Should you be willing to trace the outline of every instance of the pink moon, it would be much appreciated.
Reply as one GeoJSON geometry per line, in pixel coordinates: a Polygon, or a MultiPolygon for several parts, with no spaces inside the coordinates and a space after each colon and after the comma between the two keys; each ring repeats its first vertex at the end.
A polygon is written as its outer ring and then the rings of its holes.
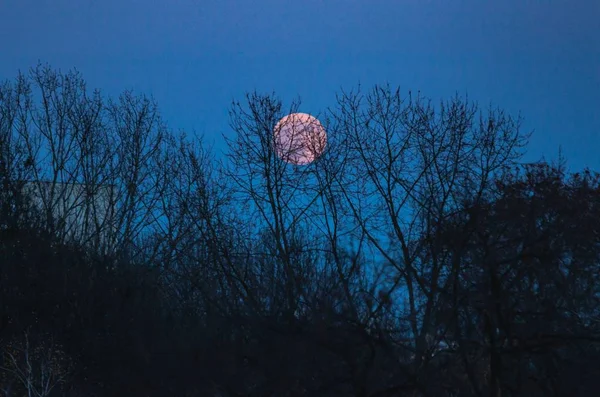
{"type": "Polygon", "coordinates": [[[278,157],[287,162],[296,165],[306,165],[312,162],[322,154],[325,148],[327,139],[325,130],[319,121],[314,117],[305,113],[293,113],[281,118],[274,128],[275,148],[278,157]]]}

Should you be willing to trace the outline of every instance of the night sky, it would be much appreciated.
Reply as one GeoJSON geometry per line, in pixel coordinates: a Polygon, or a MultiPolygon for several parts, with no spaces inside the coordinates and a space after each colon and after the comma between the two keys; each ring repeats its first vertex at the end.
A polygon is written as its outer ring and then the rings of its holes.
{"type": "Polygon", "coordinates": [[[336,92],[386,83],[417,92],[436,100],[467,94],[485,108],[491,103],[516,116],[521,111],[524,131],[535,130],[525,159],[556,158],[560,144],[572,170],[587,166],[600,171],[600,7],[600,0],[540,1],[510,0],[485,1],[365,0],[117,0],[0,0],[0,79],[14,80],[19,70],[26,72],[40,61],[63,71],[76,67],[91,88],[100,88],[105,95],[117,95],[126,89],[154,96],[169,127],[201,134],[220,151],[226,150],[221,134],[230,134],[228,112],[232,100],[243,100],[246,92],[276,93],[287,105],[299,96],[302,100],[301,111],[317,114],[334,105],[336,92]]]}

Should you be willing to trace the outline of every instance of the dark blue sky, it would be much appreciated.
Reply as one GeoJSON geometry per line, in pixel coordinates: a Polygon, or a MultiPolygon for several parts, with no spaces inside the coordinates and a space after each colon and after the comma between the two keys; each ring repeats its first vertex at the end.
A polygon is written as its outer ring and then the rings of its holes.
{"type": "Polygon", "coordinates": [[[247,91],[274,92],[287,103],[300,95],[303,103],[301,111],[316,113],[335,104],[335,94],[342,88],[347,89],[387,82],[438,99],[466,93],[485,108],[491,102],[512,114],[523,113],[525,130],[535,130],[526,160],[556,156],[560,144],[572,169],[587,166],[600,171],[600,0],[527,1],[523,0],[385,0],[101,0],[0,0],[0,79],[14,79],[19,69],[26,71],[40,60],[64,71],[76,66],[90,86],[112,96],[128,89],[153,95],[170,127],[197,131],[220,150],[225,149],[220,133],[229,133],[227,112],[232,99],[243,100],[247,91]]]}

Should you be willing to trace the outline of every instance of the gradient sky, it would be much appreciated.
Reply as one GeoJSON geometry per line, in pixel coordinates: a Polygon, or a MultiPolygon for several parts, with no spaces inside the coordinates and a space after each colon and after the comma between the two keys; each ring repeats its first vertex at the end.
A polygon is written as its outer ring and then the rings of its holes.
{"type": "Polygon", "coordinates": [[[116,95],[126,89],[153,95],[170,127],[204,134],[208,142],[214,142],[217,150],[226,150],[220,133],[230,134],[228,112],[232,99],[243,101],[246,91],[275,92],[287,105],[298,96],[302,99],[301,111],[315,114],[335,104],[335,94],[342,88],[349,90],[360,84],[366,87],[385,82],[421,93],[436,100],[466,93],[484,108],[491,102],[515,116],[521,111],[525,131],[535,130],[526,159],[555,158],[560,144],[572,170],[586,166],[600,170],[600,0],[435,0],[135,0],[0,0],[0,80],[13,80],[19,70],[26,71],[40,60],[64,71],[76,66],[91,88],[100,88],[105,94],[116,95]]]}

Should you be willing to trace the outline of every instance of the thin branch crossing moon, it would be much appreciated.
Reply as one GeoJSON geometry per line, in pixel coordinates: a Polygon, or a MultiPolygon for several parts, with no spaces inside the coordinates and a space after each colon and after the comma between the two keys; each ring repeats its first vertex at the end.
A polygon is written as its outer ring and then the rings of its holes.
{"type": "Polygon", "coordinates": [[[315,117],[305,113],[292,113],[282,118],[274,128],[275,148],[278,157],[287,162],[296,165],[306,165],[312,162],[322,154],[325,148],[327,139],[325,129],[315,117]]]}

